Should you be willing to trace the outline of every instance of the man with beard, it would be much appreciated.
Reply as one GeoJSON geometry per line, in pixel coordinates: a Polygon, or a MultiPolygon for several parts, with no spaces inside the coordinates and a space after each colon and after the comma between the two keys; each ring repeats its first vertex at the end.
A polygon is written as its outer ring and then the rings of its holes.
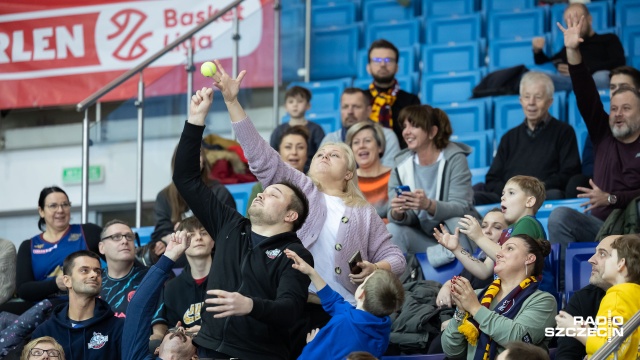
{"type": "Polygon", "coordinates": [[[69,292],[69,303],[57,305],[51,317],[33,331],[32,338],[50,336],[63,346],[66,358],[87,360],[100,359],[113,359],[115,354],[120,354],[122,333],[124,320],[116,317],[107,302],[99,298],[102,282],[102,272],[99,255],[87,250],[81,250],[68,255],[63,262],[63,281],[69,292]]]}
{"type": "Polygon", "coordinates": [[[595,150],[594,177],[589,181],[590,187],[578,187],[577,191],[583,192],[577,196],[588,200],[582,205],[587,206],[584,212],[591,211],[590,215],[566,208],[560,207],[551,213],[548,224],[549,228],[550,241],[561,244],[564,248],[568,243],[577,241],[584,242],[593,241],[608,215],[615,209],[625,209],[632,200],[640,195],[640,96],[635,88],[627,86],[621,86],[611,94],[610,114],[606,113],[593,79],[584,63],[578,46],[582,42],[581,29],[584,23],[584,16],[580,18],[575,17],[568,18],[567,29],[560,27],[563,32],[570,73],[579,110],[585,122],[595,150]]]}
{"type": "Polygon", "coordinates": [[[126,311],[129,303],[140,283],[144,277],[148,269],[135,259],[134,246],[135,235],[129,225],[121,220],[114,219],[108,222],[104,227],[100,237],[99,250],[105,257],[107,264],[102,284],[102,289],[100,295],[102,299],[108,302],[114,312],[116,317],[126,318],[126,311]]]}
{"type": "Polygon", "coordinates": [[[398,70],[399,52],[397,48],[390,42],[384,39],[380,39],[373,42],[369,48],[368,57],[367,72],[373,77],[373,81],[369,86],[369,91],[371,95],[371,102],[372,106],[369,119],[380,124],[382,126],[393,130],[400,142],[400,146],[403,150],[407,146],[402,135],[402,125],[398,121],[398,116],[401,110],[407,106],[420,104],[420,99],[415,95],[400,89],[399,85],[395,77],[398,70]]]}
{"type": "MultiPolygon", "coordinates": [[[[359,122],[366,121],[370,121],[369,116],[371,113],[371,97],[368,91],[356,88],[346,88],[341,97],[341,116],[342,128],[326,135],[319,146],[321,147],[328,142],[345,142],[347,130],[353,125],[359,122]]],[[[381,160],[383,165],[389,167],[395,167],[395,156],[399,153],[400,149],[398,141],[398,137],[394,131],[388,128],[383,127],[383,131],[385,138],[385,148],[381,160]]]]}
{"type": "MultiPolygon", "coordinates": [[[[597,245],[595,254],[588,260],[592,266],[592,270],[588,285],[574,293],[569,300],[566,306],[556,317],[557,327],[561,328],[575,327],[573,317],[579,316],[583,318],[595,318],[599,309],[600,303],[606,292],[612,285],[602,279],[605,261],[611,256],[612,250],[611,244],[620,235],[613,235],[605,238],[597,245]]],[[[558,337],[558,345],[555,359],[562,360],[581,360],[585,357],[586,353],[585,345],[575,338],[571,337],[558,337]]]]}
{"type": "MultiPolygon", "coordinates": [[[[287,359],[291,350],[289,328],[294,325],[301,315],[308,296],[309,278],[292,267],[293,261],[288,259],[284,253],[285,248],[302,253],[306,261],[313,261],[311,254],[304,247],[295,232],[303,226],[309,212],[308,200],[304,193],[295,185],[285,182],[270,185],[258,194],[248,210],[248,219],[219,201],[202,181],[199,175],[199,155],[205,120],[213,99],[213,90],[203,88],[192,97],[189,117],[186,123],[177,149],[173,180],[179,192],[209,235],[216,240],[216,250],[207,281],[206,311],[213,314],[203,313],[201,328],[194,341],[198,347],[198,356],[219,359],[239,358],[246,359],[287,359]]],[[[245,75],[241,72],[239,80],[245,75]]]]}

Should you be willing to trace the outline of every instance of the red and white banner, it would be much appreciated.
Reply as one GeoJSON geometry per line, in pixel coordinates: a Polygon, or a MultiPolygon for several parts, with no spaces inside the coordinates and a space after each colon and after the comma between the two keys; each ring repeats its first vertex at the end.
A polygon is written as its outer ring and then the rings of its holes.
{"type": "MultiPolygon", "coordinates": [[[[229,0],[167,0],[122,2],[115,0],[87,6],[76,0],[59,0],[40,2],[47,5],[35,5],[32,1],[2,0],[0,7],[0,109],[76,104],[124,72],[132,68],[207,18],[217,13],[233,1],[229,0]]],[[[250,87],[273,86],[273,17],[272,0],[245,0],[237,9],[240,25],[240,67],[251,71],[243,84],[250,87]]],[[[182,93],[186,92],[186,42],[159,59],[143,72],[148,96],[182,93]]],[[[233,47],[232,35],[233,13],[229,12],[195,35],[193,39],[195,48],[195,60],[197,64],[214,59],[222,59],[229,71],[233,47]]],[[[127,99],[136,95],[138,77],[136,76],[105,96],[101,101],[127,99]]],[[[195,88],[208,85],[210,79],[203,78],[197,70],[195,77],[195,88]]]]}

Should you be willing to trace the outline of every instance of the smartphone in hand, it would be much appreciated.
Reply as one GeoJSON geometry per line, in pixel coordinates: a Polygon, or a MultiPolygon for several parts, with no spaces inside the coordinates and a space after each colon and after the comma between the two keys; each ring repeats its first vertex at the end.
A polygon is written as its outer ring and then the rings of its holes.
{"type": "Polygon", "coordinates": [[[396,193],[398,197],[402,195],[402,192],[409,192],[411,191],[409,186],[405,185],[400,185],[395,188],[396,193]]]}
{"type": "Polygon", "coordinates": [[[358,266],[358,262],[362,262],[361,252],[358,250],[353,254],[349,260],[349,264],[350,272],[353,274],[359,274],[362,270],[362,268],[358,266]]]}

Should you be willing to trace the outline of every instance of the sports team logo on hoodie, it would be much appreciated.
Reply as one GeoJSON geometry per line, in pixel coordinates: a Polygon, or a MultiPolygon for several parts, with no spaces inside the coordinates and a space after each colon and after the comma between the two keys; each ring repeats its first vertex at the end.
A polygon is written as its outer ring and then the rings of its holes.
{"type": "Polygon", "coordinates": [[[103,347],[107,343],[108,339],[108,335],[104,337],[101,333],[97,333],[95,331],[93,336],[88,344],[88,348],[91,349],[99,349],[103,347]]]}
{"type": "Polygon", "coordinates": [[[282,251],[279,249],[275,249],[273,250],[269,250],[265,251],[266,254],[270,259],[274,259],[280,255],[282,251]]]}

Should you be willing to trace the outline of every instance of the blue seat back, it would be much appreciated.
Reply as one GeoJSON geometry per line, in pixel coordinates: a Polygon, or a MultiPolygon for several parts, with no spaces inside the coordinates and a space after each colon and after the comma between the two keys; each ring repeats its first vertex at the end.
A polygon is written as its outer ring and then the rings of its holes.
{"type": "Polygon", "coordinates": [[[440,105],[439,108],[446,112],[449,118],[454,134],[460,134],[485,130],[488,128],[488,115],[489,99],[485,98],[483,99],[477,99],[460,102],[456,102],[444,105],[440,105]]]}
{"type": "Polygon", "coordinates": [[[428,21],[434,17],[441,16],[456,16],[470,14],[474,12],[474,0],[422,0],[422,13],[425,18],[428,21]]]}
{"type": "Polygon", "coordinates": [[[293,86],[300,86],[308,89],[312,92],[311,107],[309,112],[315,113],[330,112],[339,110],[340,106],[340,100],[342,93],[346,88],[351,86],[351,78],[343,78],[343,79],[320,81],[311,82],[307,83],[303,82],[294,82],[289,85],[289,88],[293,86]]]}
{"type": "MultiPolygon", "coordinates": [[[[413,20],[406,20],[372,24],[367,24],[366,28],[365,43],[370,44],[374,41],[380,39],[387,39],[393,42],[395,46],[399,48],[404,47],[410,47],[420,42],[420,19],[415,19],[413,20]]],[[[334,45],[334,49],[333,53],[342,51],[342,47],[334,45]],[[335,49],[340,49],[340,51],[335,51],[335,49]]]]}
{"type": "Polygon", "coordinates": [[[448,264],[443,265],[439,267],[435,268],[430,264],[428,260],[425,252],[416,253],[416,257],[420,264],[423,272],[424,278],[427,280],[432,280],[443,284],[454,276],[459,275],[464,268],[462,264],[456,259],[452,262],[448,264]]]}
{"type": "Polygon", "coordinates": [[[427,43],[431,44],[442,43],[448,43],[452,42],[459,43],[474,41],[478,41],[482,36],[481,24],[482,20],[480,13],[466,15],[449,17],[429,18],[426,23],[427,31],[427,43]]]}
{"type": "MultiPolygon", "coordinates": [[[[310,121],[314,122],[322,127],[325,134],[338,130],[341,126],[340,111],[335,111],[333,112],[325,112],[321,113],[307,112],[305,114],[305,118],[310,121]]],[[[289,114],[282,117],[282,123],[287,123],[291,120],[289,114]]]]}
{"type": "MultiPolygon", "coordinates": [[[[474,168],[470,169],[472,176],[472,184],[484,183],[486,179],[486,175],[490,167],[482,167],[480,168],[474,168]]],[[[487,211],[489,210],[491,209],[487,209],[487,211]]]]}
{"type": "Polygon", "coordinates": [[[298,69],[304,67],[304,17],[305,19],[304,5],[300,4],[283,7],[281,14],[281,27],[288,30],[281,33],[281,54],[287,56],[281,56],[282,78],[286,82],[301,79],[298,75],[298,69]]]}
{"type": "Polygon", "coordinates": [[[460,142],[469,146],[474,150],[467,157],[469,168],[480,168],[489,166],[493,153],[494,130],[487,130],[474,133],[470,133],[459,135],[451,135],[451,141],[460,142]]]}
{"type": "MultiPolygon", "coordinates": [[[[417,69],[416,52],[414,47],[398,48],[399,53],[398,70],[396,75],[406,75],[414,73],[417,69]]],[[[368,52],[368,48],[366,49],[362,49],[358,51],[358,78],[365,78],[370,76],[366,69],[369,62],[368,52]]]]}
{"type": "Polygon", "coordinates": [[[538,211],[536,215],[537,218],[548,218],[553,210],[562,207],[566,207],[582,212],[584,209],[579,206],[586,201],[580,198],[574,199],[550,200],[545,201],[542,205],[538,211]]]}
{"type": "MultiPolygon", "coordinates": [[[[568,98],[568,120],[569,124],[573,126],[577,130],[581,128],[587,128],[577,106],[577,101],[575,95],[575,93],[571,92],[568,98]]],[[[610,101],[609,92],[606,90],[599,90],[600,98],[603,104],[604,110],[605,112],[609,113],[610,109],[610,101]]]]}
{"type": "Polygon", "coordinates": [[[495,39],[511,39],[540,36],[545,32],[546,25],[545,17],[546,13],[544,8],[538,7],[530,9],[524,9],[516,11],[509,11],[493,12],[489,14],[488,23],[488,37],[490,40],[495,39]]]}
{"type": "Polygon", "coordinates": [[[466,101],[471,97],[473,88],[480,82],[481,76],[480,71],[465,72],[450,74],[445,74],[425,75],[422,77],[421,90],[422,103],[437,104],[466,101]]]}
{"type": "Polygon", "coordinates": [[[623,30],[629,27],[640,26],[640,2],[636,0],[618,0],[616,3],[616,25],[618,28],[623,30]]]}
{"type": "Polygon", "coordinates": [[[249,198],[253,187],[255,186],[256,182],[250,182],[252,183],[231,184],[225,185],[229,191],[232,195],[236,203],[236,208],[238,212],[245,216],[249,198]]]}
{"type": "Polygon", "coordinates": [[[588,261],[594,254],[596,249],[597,243],[591,243],[591,246],[583,243],[583,246],[577,247],[568,246],[565,252],[565,291],[567,292],[576,291],[589,284],[589,279],[592,268],[588,261]]]}
{"type": "Polygon", "coordinates": [[[536,0],[482,0],[482,11],[487,14],[498,11],[509,11],[534,8],[536,5],[536,0]]]}
{"type": "Polygon", "coordinates": [[[640,26],[633,26],[633,27],[622,28],[622,40],[623,46],[625,50],[625,54],[629,60],[630,59],[629,63],[633,63],[632,59],[640,58],[640,26]]]}
{"type": "MultiPolygon", "coordinates": [[[[339,26],[345,26],[353,24],[356,20],[356,6],[354,2],[346,2],[334,3],[330,3],[326,5],[316,5],[312,6],[311,18],[312,22],[312,28],[317,29],[321,29],[339,26]]],[[[287,28],[283,27],[286,31],[290,30],[287,28]]]]}
{"type": "Polygon", "coordinates": [[[531,66],[535,65],[533,54],[531,48],[532,38],[523,38],[525,39],[511,40],[500,39],[491,41],[489,47],[489,59],[490,57],[489,68],[490,72],[501,69],[520,65],[531,66]]]}
{"type": "Polygon", "coordinates": [[[354,77],[357,73],[357,51],[360,47],[360,37],[361,28],[359,24],[350,25],[338,28],[312,30],[311,49],[311,63],[310,76],[314,80],[330,79],[344,77],[354,77]],[[335,50],[340,48],[340,52],[335,50]]]}
{"type": "Polygon", "coordinates": [[[442,73],[459,72],[470,71],[479,69],[480,59],[479,41],[472,41],[474,42],[441,44],[433,44],[424,46],[422,51],[423,71],[429,74],[442,73]]]}
{"type": "Polygon", "coordinates": [[[363,5],[363,19],[365,23],[370,24],[380,22],[387,22],[391,19],[398,20],[410,20],[415,16],[414,11],[414,7],[410,6],[401,6],[397,1],[379,0],[372,1],[366,1],[363,5]]]}

